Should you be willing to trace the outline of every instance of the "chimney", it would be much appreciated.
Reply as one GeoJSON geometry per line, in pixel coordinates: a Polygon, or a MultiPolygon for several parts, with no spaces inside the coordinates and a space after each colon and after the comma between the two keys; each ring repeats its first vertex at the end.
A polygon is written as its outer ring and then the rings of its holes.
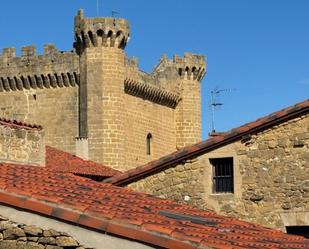
{"type": "Polygon", "coordinates": [[[88,138],[81,137],[77,137],[75,138],[76,144],[76,156],[77,156],[85,160],[87,160],[89,159],[88,152],[88,138]]]}

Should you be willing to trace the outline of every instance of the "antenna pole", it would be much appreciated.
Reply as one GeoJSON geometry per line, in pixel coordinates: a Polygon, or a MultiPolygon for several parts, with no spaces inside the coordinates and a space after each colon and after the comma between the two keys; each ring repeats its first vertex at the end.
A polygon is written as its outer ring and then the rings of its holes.
{"type": "Polygon", "coordinates": [[[97,7],[96,5],[97,16],[99,16],[99,0],[97,0],[97,7]]]}
{"type": "Polygon", "coordinates": [[[215,132],[215,108],[214,95],[214,91],[211,91],[211,101],[212,117],[212,132],[215,132]]]}
{"type": "Polygon", "coordinates": [[[223,104],[224,103],[217,102],[216,97],[222,92],[229,92],[235,89],[219,89],[215,88],[215,89],[211,91],[211,102],[212,118],[212,132],[215,132],[215,110],[217,106],[222,106],[223,104]]]}

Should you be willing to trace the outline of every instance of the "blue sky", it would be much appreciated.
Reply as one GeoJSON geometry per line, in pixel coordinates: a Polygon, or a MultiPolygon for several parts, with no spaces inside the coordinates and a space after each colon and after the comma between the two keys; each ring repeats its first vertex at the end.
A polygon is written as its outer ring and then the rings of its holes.
{"type": "MultiPolygon", "coordinates": [[[[131,25],[131,39],[126,49],[127,55],[138,57],[141,69],[150,72],[163,54],[167,54],[170,58],[175,54],[183,55],[185,51],[207,55],[208,72],[202,83],[203,139],[211,129],[210,91],[216,88],[221,89],[235,89],[232,91],[224,92],[218,97],[218,101],[224,104],[215,111],[216,131],[224,131],[254,120],[262,116],[309,98],[309,14],[309,1],[305,0],[250,0],[192,0],[188,1],[180,0],[158,0],[154,1],[136,0],[99,0],[99,16],[110,16],[112,10],[119,12],[119,17],[127,18],[131,25]]],[[[79,8],[84,8],[86,17],[97,16],[97,0],[55,0],[51,1],[33,0],[22,1],[18,0],[1,1],[0,32],[0,48],[7,47],[14,47],[19,51],[21,46],[35,44],[41,53],[44,43],[54,43],[61,50],[71,50],[73,39],[73,18],[79,8]]]]}

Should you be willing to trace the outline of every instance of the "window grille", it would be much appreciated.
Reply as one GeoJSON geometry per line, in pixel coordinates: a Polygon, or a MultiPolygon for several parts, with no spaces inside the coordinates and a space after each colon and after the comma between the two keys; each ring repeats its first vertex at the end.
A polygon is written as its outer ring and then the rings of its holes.
{"type": "Polygon", "coordinates": [[[233,158],[218,158],[214,159],[210,159],[210,162],[212,166],[213,177],[213,193],[233,193],[234,191],[233,162],[233,158]]]}

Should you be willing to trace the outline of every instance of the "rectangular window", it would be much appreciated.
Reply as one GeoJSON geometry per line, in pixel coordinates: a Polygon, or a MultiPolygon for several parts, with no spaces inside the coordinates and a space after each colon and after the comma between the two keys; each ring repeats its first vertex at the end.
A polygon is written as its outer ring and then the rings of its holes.
{"type": "Polygon", "coordinates": [[[233,193],[234,191],[233,169],[233,158],[228,157],[230,158],[222,158],[210,159],[210,162],[212,166],[213,178],[213,193],[233,193]]]}

